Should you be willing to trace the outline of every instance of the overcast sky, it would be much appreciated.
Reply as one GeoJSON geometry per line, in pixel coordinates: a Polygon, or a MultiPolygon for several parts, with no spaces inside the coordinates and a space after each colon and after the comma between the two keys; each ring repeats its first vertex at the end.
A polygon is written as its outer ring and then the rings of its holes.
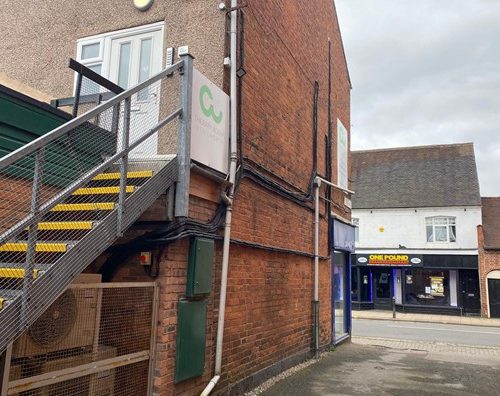
{"type": "Polygon", "coordinates": [[[500,196],[500,0],[335,0],[352,82],[352,150],[377,148],[448,143],[474,142],[482,196],[500,196]]]}

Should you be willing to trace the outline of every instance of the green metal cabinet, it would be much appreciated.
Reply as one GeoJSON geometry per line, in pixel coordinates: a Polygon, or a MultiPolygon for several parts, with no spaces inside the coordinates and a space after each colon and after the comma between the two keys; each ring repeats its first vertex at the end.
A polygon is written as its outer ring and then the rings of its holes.
{"type": "MultiPolygon", "coordinates": [[[[43,183],[60,187],[65,187],[73,182],[77,177],[101,163],[103,157],[111,155],[116,151],[116,136],[111,132],[86,122],[64,138],[60,138],[46,146],[45,151],[44,176],[43,183]],[[64,166],[60,163],[63,156],[65,160],[64,166]]],[[[71,119],[69,115],[46,104],[35,100],[1,85],[0,86],[0,158],[40,137],[71,119]]],[[[28,179],[33,178],[34,157],[32,156],[16,162],[15,166],[2,170],[2,175],[28,179]]]]}
{"type": "Polygon", "coordinates": [[[202,296],[210,293],[212,289],[212,271],[215,247],[214,246],[214,240],[197,237],[191,240],[189,255],[186,296],[191,297],[202,296]]]}
{"type": "Polygon", "coordinates": [[[193,377],[201,376],[204,370],[205,360],[206,327],[207,311],[207,301],[179,301],[177,307],[177,320],[176,351],[175,382],[177,383],[193,377]]]}

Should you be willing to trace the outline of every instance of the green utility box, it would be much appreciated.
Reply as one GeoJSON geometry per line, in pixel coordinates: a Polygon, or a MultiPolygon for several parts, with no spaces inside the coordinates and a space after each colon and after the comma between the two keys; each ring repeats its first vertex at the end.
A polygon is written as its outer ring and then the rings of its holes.
{"type": "Polygon", "coordinates": [[[176,356],[175,376],[174,381],[177,383],[193,377],[201,376],[204,370],[205,360],[206,323],[207,315],[207,301],[179,301],[177,307],[178,310],[177,315],[176,356]]]}
{"type": "Polygon", "coordinates": [[[205,295],[210,293],[212,288],[212,271],[214,255],[214,240],[197,237],[192,239],[190,245],[187,280],[186,293],[186,297],[193,297],[205,295]]]}

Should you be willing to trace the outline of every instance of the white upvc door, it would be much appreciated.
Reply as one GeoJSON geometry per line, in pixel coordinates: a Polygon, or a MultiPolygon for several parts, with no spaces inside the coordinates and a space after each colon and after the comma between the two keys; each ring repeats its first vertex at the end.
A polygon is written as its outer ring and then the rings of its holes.
{"type": "MultiPolygon", "coordinates": [[[[113,32],[80,40],[79,39],[77,55],[79,61],[98,72],[104,77],[126,89],[146,80],[161,71],[162,61],[163,33],[163,24],[155,24],[113,32]],[[94,49],[94,53],[100,56],[87,59],[85,55],[88,49],[94,49]]],[[[147,88],[132,96],[131,110],[130,143],[141,136],[158,122],[159,112],[160,84],[156,83],[153,87],[147,88]]],[[[156,155],[158,151],[158,139],[156,133],[131,152],[131,157],[150,157],[156,155]]]]}
{"type": "MultiPolygon", "coordinates": [[[[161,31],[154,31],[120,38],[112,39],[111,43],[109,79],[126,89],[146,80],[161,70],[161,31]]],[[[141,136],[158,122],[159,110],[159,95],[160,83],[156,83],[153,87],[146,88],[132,97],[131,110],[130,143],[141,136]]],[[[157,154],[157,134],[154,135],[131,152],[133,157],[145,157],[157,154]]]]}

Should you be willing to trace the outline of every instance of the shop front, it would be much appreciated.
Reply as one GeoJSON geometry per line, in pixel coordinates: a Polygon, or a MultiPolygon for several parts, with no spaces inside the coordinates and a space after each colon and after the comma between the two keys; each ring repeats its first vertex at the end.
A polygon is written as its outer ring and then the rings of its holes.
{"type": "Polygon", "coordinates": [[[480,303],[479,296],[479,285],[477,265],[477,255],[438,255],[404,254],[389,254],[376,252],[371,254],[357,254],[353,256],[352,277],[352,288],[351,293],[353,309],[392,309],[393,300],[397,310],[405,312],[437,313],[463,315],[468,314],[479,314],[480,303]]]}
{"type": "Polygon", "coordinates": [[[333,242],[333,247],[331,269],[331,295],[332,297],[331,302],[332,318],[331,325],[332,343],[336,344],[345,340],[349,337],[351,330],[351,295],[350,291],[351,279],[351,258],[354,251],[354,227],[337,219],[333,219],[331,229],[331,239],[333,242]]]}

